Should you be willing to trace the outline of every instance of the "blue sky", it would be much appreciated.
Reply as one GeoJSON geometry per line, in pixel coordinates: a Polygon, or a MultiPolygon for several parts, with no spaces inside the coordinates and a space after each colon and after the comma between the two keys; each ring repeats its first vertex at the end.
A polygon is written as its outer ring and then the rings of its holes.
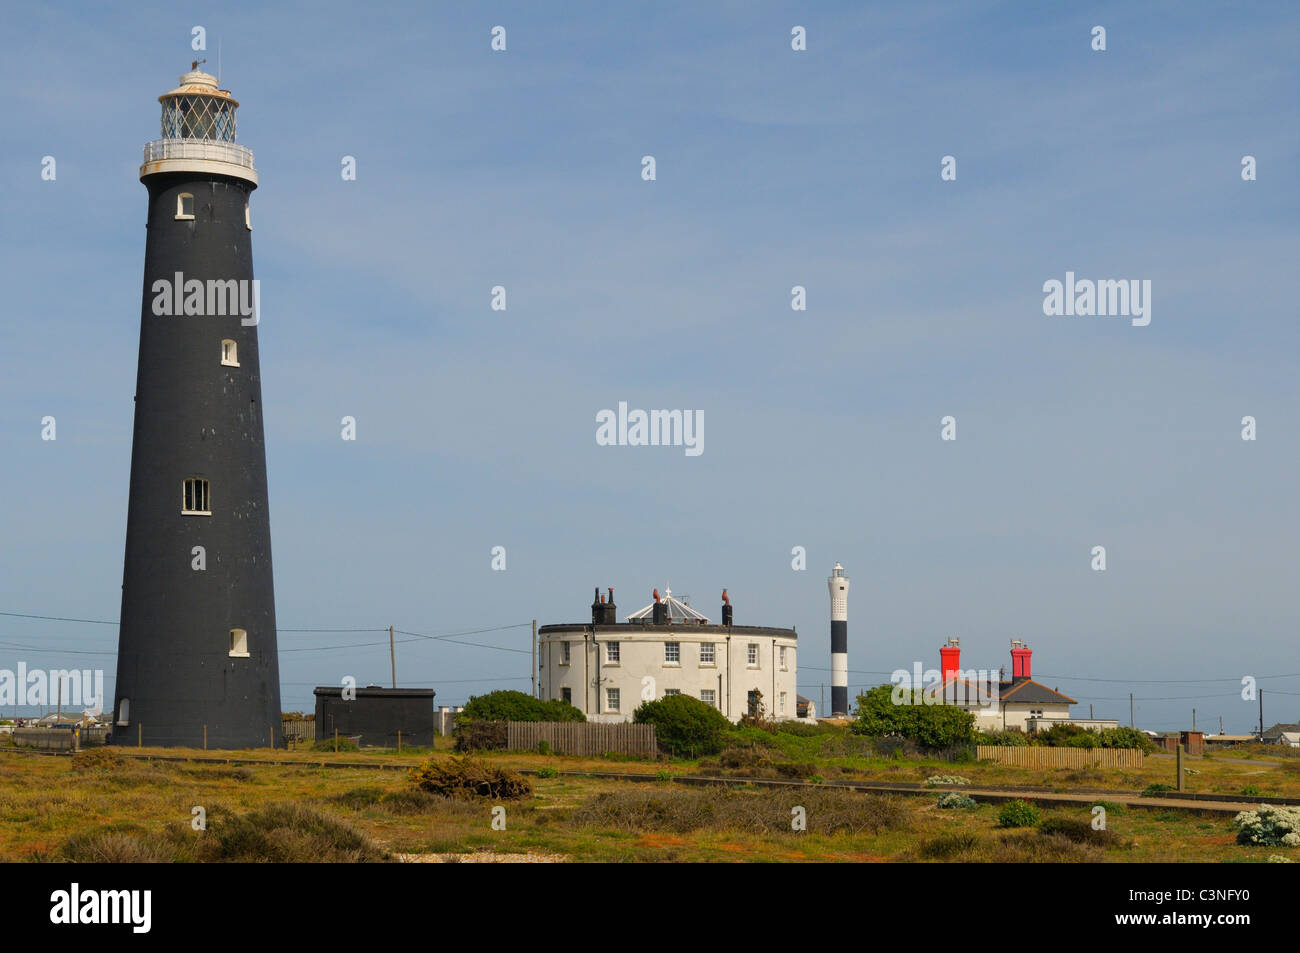
{"type": "MultiPolygon", "coordinates": [[[[0,328],[7,372],[0,378],[0,610],[112,621],[119,611],[146,198],[137,178],[142,143],[158,137],[158,97],[201,54],[240,101],[239,141],[253,149],[261,179],[253,210],[277,603],[282,628],[386,628],[430,634],[585,619],[592,586],[611,586],[628,612],[666,583],[711,615],[726,585],[740,622],[798,626],[800,691],[815,698],[829,678],[827,571],[838,560],[850,572],[850,688],[874,684],[960,636],[967,667],[1009,667],[1008,639],[1029,641],[1036,675],[1104,715],[1127,721],[1130,690],[1143,728],[1205,727],[1247,731],[1259,710],[1239,697],[1246,674],[1265,688],[1265,722],[1300,719],[1296,505],[1300,99],[1295,6],[1169,3],[1087,5],[818,3],[397,5],[375,14],[340,4],[27,5],[8,11],[0,52],[5,101],[0,154],[9,205],[0,237],[8,313],[0,328]],[[1150,279],[1153,320],[1044,316],[1042,284],[1070,270],[1081,277],[1150,279]],[[703,410],[706,449],[596,446],[595,413],[618,405],[703,410]],[[508,51],[489,50],[491,27],[506,26],[508,51]],[[940,181],[941,156],[957,157],[957,181],[940,181]],[[939,419],[956,416],[958,440],[941,442],[939,419]],[[807,52],[789,49],[794,24],[808,28],[807,52]],[[507,287],[508,311],[490,310],[490,288],[507,287]],[[42,416],[58,418],[58,441],[40,440],[42,416]],[[1258,181],[1241,181],[1241,156],[1256,156],[1258,181]],[[791,286],[807,287],[808,310],[790,310],[791,286]],[[207,29],[206,54],[189,49],[194,24],[207,29]],[[1089,49],[1093,24],[1107,28],[1107,51],[1089,49]],[[341,156],[357,157],[357,181],[340,179],[341,156]],[[357,418],[358,440],[339,439],[342,416],[357,418]],[[1107,547],[1107,571],[1091,571],[1092,546],[1107,547]],[[807,548],[808,571],[790,569],[794,545],[807,548]],[[492,572],[490,550],[506,547],[507,571],[492,572]],[[1244,415],[1258,420],[1258,440],[1240,439],[1244,415]],[[645,154],[657,157],[657,181],[639,176],[645,154]],[[41,181],[44,155],[57,158],[57,180],[41,181]]],[[[398,645],[399,681],[433,686],[443,704],[495,687],[527,686],[527,627],[398,645]]],[[[312,684],[388,680],[386,633],[281,633],[285,708],[308,708],[312,684]]],[[[100,664],[113,676],[114,627],[0,617],[0,666],[100,664]]]]}

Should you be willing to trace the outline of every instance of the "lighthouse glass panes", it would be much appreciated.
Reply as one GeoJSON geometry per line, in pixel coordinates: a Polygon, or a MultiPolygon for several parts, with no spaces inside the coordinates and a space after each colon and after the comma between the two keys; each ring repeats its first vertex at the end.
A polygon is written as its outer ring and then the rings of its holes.
{"type": "Polygon", "coordinates": [[[182,513],[196,515],[211,515],[209,480],[197,478],[189,478],[184,481],[182,513]]]}
{"type": "Polygon", "coordinates": [[[162,106],[162,137],[166,139],[202,139],[234,143],[236,127],[234,103],[227,98],[204,95],[181,95],[164,99],[162,106]]]}

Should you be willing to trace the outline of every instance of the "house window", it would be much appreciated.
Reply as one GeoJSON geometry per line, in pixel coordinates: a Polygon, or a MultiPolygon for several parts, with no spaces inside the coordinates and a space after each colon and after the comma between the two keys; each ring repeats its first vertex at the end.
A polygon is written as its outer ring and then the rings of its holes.
{"type": "Polygon", "coordinates": [[[787,646],[779,646],[779,661],[780,669],[783,671],[787,670],[787,646]]]}
{"type": "Polygon", "coordinates": [[[680,664],[680,642],[665,642],[665,664],[680,664]]]}
{"type": "Polygon", "coordinates": [[[750,667],[758,667],[759,663],[759,645],[756,643],[748,643],[747,648],[747,665],[750,667]]]}
{"type": "Polygon", "coordinates": [[[676,695],[680,695],[681,691],[678,689],[665,689],[664,693],[664,697],[676,695]]]}
{"type": "Polygon", "coordinates": [[[782,691],[779,695],[779,713],[784,714],[786,711],[787,693],[782,691]]]}
{"type": "Polygon", "coordinates": [[[620,704],[620,689],[616,688],[606,688],[607,703],[606,706],[608,712],[618,712],[620,704]]]}
{"type": "Polygon", "coordinates": [[[700,660],[701,664],[710,665],[715,664],[715,643],[702,643],[700,646],[700,660]]]}
{"type": "Polygon", "coordinates": [[[241,628],[234,628],[230,630],[230,649],[229,653],[230,657],[249,657],[247,638],[247,631],[241,628]]]}
{"type": "Polygon", "coordinates": [[[761,694],[758,689],[748,691],[747,696],[747,711],[750,717],[757,717],[759,713],[760,701],[761,694]]]}
{"type": "Polygon", "coordinates": [[[175,217],[176,220],[194,220],[194,196],[189,193],[180,193],[177,197],[177,207],[175,217]]]}
{"type": "Polygon", "coordinates": [[[561,689],[561,698],[565,703],[572,704],[572,689],[569,687],[565,687],[561,689]]]}
{"type": "Polygon", "coordinates": [[[616,665],[620,663],[620,644],[617,640],[605,643],[606,651],[606,656],[605,660],[607,664],[616,665]]]}
{"type": "Polygon", "coordinates": [[[571,661],[571,644],[567,641],[561,643],[561,660],[560,664],[565,665],[569,665],[571,661]]]}
{"type": "Polygon", "coordinates": [[[246,202],[245,209],[245,221],[246,229],[250,230],[252,229],[251,222],[251,212],[249,204],[246,202]]]}
{"type": "Polygon", "coordinates": [[[226,339],[221,342],[221,364],[225,366],[231,366],[236,367],[240,366],[238,360],[237,349],[237,345],[235,341],[230,339],[226,339]]]}
{"type": "Polygon", "coordinates": [[[700,697],[703,702],[711,706],[716,707],[716,694],[714,689],[702,689],[700,697]]]}
{"type": "Polygon", "coordinates": [[[209,481],[201,478],[189,478],[184,481],[183,490],[183,504],[182,513],[192,515],[211,515],[210,504],[209,481]]]}

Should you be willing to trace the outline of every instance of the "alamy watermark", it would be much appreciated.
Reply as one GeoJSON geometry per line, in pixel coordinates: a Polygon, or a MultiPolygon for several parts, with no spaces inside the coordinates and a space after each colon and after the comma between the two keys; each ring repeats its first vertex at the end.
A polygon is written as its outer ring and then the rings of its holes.
{"type": "Polygon", "coordinates": [[[104,670],[58,670],[28,669],[26,662],[19,662],[17,670],[0,669],[0,706],[33,706],[46,707],[60,702],[71,707],[83,706],[102,709],[104,670]]]}
{"type": "Polygon", "coordinates": [[[686,456],[700,456],[703,452],[703,410],[629,410],[626,401],[619,401],[618,410],[602,409],[596,414],[596,441],[599,446],[684,446],[686,456]]]}
{"type": "Polygon", "coordinates": [[[1141,327],[1149,325],[1151,320],[1151,279],[1096,280],[1076,279],[1074,271],[1067,271],[1064,283],[1051,278],[1041,286],[1044,293],[1043,313],[1049,316],[1130,316],[1132,326],[1141,327]]]}
{"type": "Polygon", "coordinates": [[[258,325],[260,318],[260,279],[185,279],[183,272],[176,272],[173,279],[156,279],[151,289],[155,296],[152,303],[152,313],[157,316],[241,316],[241,326],[258,325]]]}
{"type": "Polygon", "coordinates": [[[890,696],[893,705],[956,705],[967,708],[976,707],[995,710],[1000,700],[1000,672],[985,670],[954,670],[949,679],[944,680],[942,673],[935,669],[923,670],[922,662],[915,662],[911,671],[900,669],[891,674],[890,681],[894,686],[890,696]]]}

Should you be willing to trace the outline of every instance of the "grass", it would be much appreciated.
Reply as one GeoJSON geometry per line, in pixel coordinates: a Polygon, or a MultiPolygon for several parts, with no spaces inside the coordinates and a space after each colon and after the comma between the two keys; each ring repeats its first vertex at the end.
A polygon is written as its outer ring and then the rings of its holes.
{"type": "MultiPolygon", "coordinates": [[[[646,775],[646,781],[629,782],[568,775],[532,776],[532,795],[506,803],[506,830],[492,830],[492,801],[461,801],[414,790],[407,771],[430,757],[427,753],[361,752],[337,760],[390,763],[405,769],[321,768],[319,753],[249,752],[247,758],[290,761],[290,766],[137,760],[126,752],[92,750],[73,758],[10,753],[0,775],[0,859],[94,859],[109,862],[264,860],[377,860],[396,853],[543,852],[586,861],[791,861],[1038,862],[1265,861],[1266,853],[1236,844],[1230,816],[1183,810],[1126,809],[1105,799],[1108,837],[1091,835],[1091,806],[1045,810],[1039,828],[997,829],[999,806],[982,803],[963,811],[939,810],[934,797],[863,795],[830,787],[756,789],[672,784],[654,778],[698,773],[698,762],[627,762],[515,753],[485,756],[489,764],[506,769],[624,770],[646,775]],[[198,833],[189,825],[195,805],[205,808],[209,829],[198,833]],[[794,808],[802,808],[806,830],[796,830],[794,808]]],[[[845,773],[834,769],[834,759],[813,761],[826,776],[921,782],[930,775],[954,772],[946,762],[858,758],[845,773]]],[[[966,764],[959,771],[974,782],[1068,787],[1073,783],[1054,772],[1031,772],[998,765],[966,764]]],[[[1235,770],[1257,772],[1219,778],[1233,792],[1252,782],[1262,790],[1285,788],[1289,774],[1256,761],[1237,764],[1235,770]]],[[[1170,764],[1161,771],[1129,768],[1127,784],[1107,770],[1104,784],[1133,793],[1173,771],[1170,764]]],[[[1270,851],[1300,860],[1299,848],[1274,848],[1270,851]]],[[[793,762],[804,752],[781,752],[793,762]]]]}

